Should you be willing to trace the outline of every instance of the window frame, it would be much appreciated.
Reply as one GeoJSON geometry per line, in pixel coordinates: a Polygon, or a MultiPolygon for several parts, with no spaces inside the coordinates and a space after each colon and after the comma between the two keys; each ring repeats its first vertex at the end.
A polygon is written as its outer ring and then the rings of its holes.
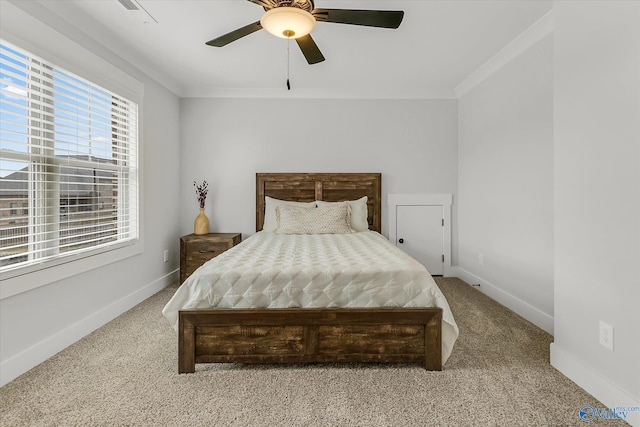
{"type": "MultiPolygon", "coordinates": [[[[0,272],[0,300],[50,284],[116,262],[141,254],[144,250],[144,229],[141,221],[144,211],[142,179],[143,175],[142,160],[143,150],[144,84],[102,58],[71,40],[66,40],[64,44],[48,43],[46,39],[37,37],[37,45],[9,31],[3,31],[2,38],[7,43],[27,52],[127,99],[137,104],[138,110],[137,131],[138,135],[136,160],[137,186],[135,190],[137,202],[137,211],[135,215],[135,226],[138,231],[138,237],[127,241],[114,242],[69,255],[15,268],[0,272]],[[83,55],[72,55],[71,62],[63,59],[67,52],[79,52],[83,55]]],[[[25,208],[18,206],[19,210],[25,208]]]]}

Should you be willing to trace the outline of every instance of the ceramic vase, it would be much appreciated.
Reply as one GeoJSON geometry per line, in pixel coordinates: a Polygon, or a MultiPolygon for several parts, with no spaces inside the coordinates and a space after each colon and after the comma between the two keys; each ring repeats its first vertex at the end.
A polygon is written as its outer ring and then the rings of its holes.
{"type": "Polygon", "coordinates": [[[204,214],[204,208],[200,208],[200,211],[194,222],[194,235],[204,235],[209,233],[209,221],[208,217],[204,214]]]}

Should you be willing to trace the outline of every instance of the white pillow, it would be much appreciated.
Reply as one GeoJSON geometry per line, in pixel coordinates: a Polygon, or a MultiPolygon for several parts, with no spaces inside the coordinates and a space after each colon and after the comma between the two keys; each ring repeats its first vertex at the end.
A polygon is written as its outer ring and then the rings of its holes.
{"type": "Polygon", "coordinates": [[[268,196],[265,196],[265,212],[263,226],[263,230],[273,232],[277,229],[276,207],[285,205],[302,207],[308,209],[312,208],[316,208],[316,202],[300,202],[286,201],[272,198],[268,196]]]}
{"type": "Polygon", "coordinates": [[[312,209],[283,205],[277,207],[276,212],[278,223],[276,233],[281,234],[342,234],[351,233],[350,222],[350,206],[346,203],[336,205],[312,209]]]}
{"type": "Polygon", "coordinates": [[[317,207],[329,206],[341,203],[348,203],[350,207],[351,227],[355,232],[365,231],[369,229],[368,218],[367,200],[368,200],[367,196],[362,197],[362,198],[355,200],[343,202],[336,202],[316,201],[317,207]]]}

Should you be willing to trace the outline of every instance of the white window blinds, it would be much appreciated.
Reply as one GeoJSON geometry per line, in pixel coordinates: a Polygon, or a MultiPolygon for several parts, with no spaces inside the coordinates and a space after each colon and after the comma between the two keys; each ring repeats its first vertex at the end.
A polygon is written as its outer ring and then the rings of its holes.
{"type": "Polygon", "coordinates": [[[137,218],[138,194],[137,158],[138,110],[137,104],[30,54],[0,39],[0,271],[76,254],[138,238],[137,218]]]}

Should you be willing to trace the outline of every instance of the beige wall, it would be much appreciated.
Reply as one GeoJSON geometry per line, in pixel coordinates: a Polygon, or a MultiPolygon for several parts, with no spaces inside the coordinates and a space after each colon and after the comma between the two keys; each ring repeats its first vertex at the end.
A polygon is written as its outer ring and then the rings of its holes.
{"type": "MultiPolygon", "coordinates": [[[[552,364],[608,406],[640,406],[640,72],[640,3],[623,1],[558,1],[554,7],[554,111],[555,285],[555,335],[552,347],[552,364]],[[614,327],[614,352],[599,345],[599,325],[601,320],[614,327]]],[[[634,412],[631,424],[640,426],[640,412],[634,412]]]]}
{"type": "MultiPolygon", "coordinates": [[[[171,281],[179,264],[178,204],[171,200],[171,195],[178,194],[179,142],[179,101],[178,97],[130,64],[117,57],[97,42],[88,38],[58,16],[51,16],[50,11],[36,2],[3,3],[0,25],[5,38],[9,33],[24,44],[26,49],[37,49],[52,55],[64,62],[66,57],[80,69],[79,74],[88,79],[99,74],[101,61],[105,61],[143,84],[144,96],[141,106],[141,133],[140,182],[142,243],[138,254],[106,264],[94,263],[90,260],[83,260],[83,269],[77,269],[73,263],[63,264],[65,279],[53,280],[46,271],[38,276],[42,286],[16,295],[0,298],[0,384],[4,384],[148,297],[171,281]],[[163,260],[163,249],[170,249],[170,259],[166,264],[163,260]],[[49,27],[46,22],[56,22],[56,28],[49,27]],[[28,14],[18,6],[28,8],[28,14]]],[[[103,83],[115,76],[110,74],[103,83]]]]}
{"type": "Polygon", "coordinates": [[[246,236],[255,233],[255,172],[382,172],[383,189],[383,234],[387,232],[386,195],[390,193],[455,193],[457,185],[457,100],[359,100],[331,99],[265,99],[189,98],[181,100],[181,136],[183,151],[181,162],[181,231],[189,233],[198,210],[192,181],[208,180],[211,194],[207,199],[207,213],[214,231],[241,232],[246,236]]]}

